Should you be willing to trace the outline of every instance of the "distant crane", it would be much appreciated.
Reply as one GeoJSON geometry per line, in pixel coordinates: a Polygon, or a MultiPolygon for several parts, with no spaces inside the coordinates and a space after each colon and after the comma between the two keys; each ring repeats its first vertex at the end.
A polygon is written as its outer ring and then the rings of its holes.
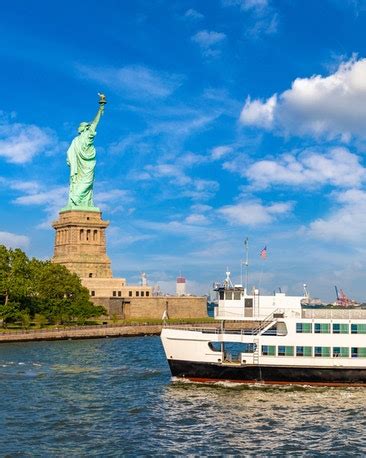
{"type": "Polygon", "coordinates": [[[336,305],[339,305],[345,307],[352,306],[350,305],[355,305],[355,301],[351,300],[344,292],[343,289],[339,289],[339,292],[337,286],[335,286],[336,298],[336,305]]]}

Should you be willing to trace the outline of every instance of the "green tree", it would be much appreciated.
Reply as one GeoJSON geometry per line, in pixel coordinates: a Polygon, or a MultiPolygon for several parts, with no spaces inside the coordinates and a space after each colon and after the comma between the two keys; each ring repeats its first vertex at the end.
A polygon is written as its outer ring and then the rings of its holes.
{"type": "Polygon", "coordinates": [[[105,313],[104,308],[95,306],[89,299],[89,293],[87,289],[82,286],[80,279],[76,274],[70,272],[62,265],[45,262],[37,278],[37,283],[38,297],[42,305],[40,312],[48,318],[50,322],[64,324],[62,323],[78,320],[84,321],[92,317],[97,317],[105,313]]]}
{"type": "Polygon", "coordinates": [[[100,316],[106,313],[103,307],[96,306],[90,301],[88,290],[82,286],[80,279],[77,275],[70,272],[62,265],[54,264],[49,261],[41,261],[33,258],[29,260],[25,253],[19,249],[11,250],[0,244],[0,314],[5,324],[12,322],[21,322],[23,327],[29,327],[31,319],[37,316],[38,323],[41,317],[52,323],[58,323],[62,324],[67,322],[76,321],[83,323],[90,318],[100,316]]]}
{"type": "Polygon", "coordinates": [[[4,245],[0,245],[0,299],[1,303],[7,304],[9,300],[9,291],[8,284],[10,272],[10,259],[9,252],[4,245]]]}

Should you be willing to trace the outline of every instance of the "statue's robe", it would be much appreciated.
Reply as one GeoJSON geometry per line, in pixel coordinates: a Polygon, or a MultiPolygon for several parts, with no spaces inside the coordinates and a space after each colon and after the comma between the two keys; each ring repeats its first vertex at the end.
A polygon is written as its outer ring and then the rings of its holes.
{"type": "Polygon", "coordinates": [[[88,207],[93,207],[93,193],[94,173],[96,162],[96,151],[93,143],[96,131],[91,128],[84,131],[74,138],[67,152],[67,163],[70,167],[70,181],[69,202],[69,206],[88,207]]]}

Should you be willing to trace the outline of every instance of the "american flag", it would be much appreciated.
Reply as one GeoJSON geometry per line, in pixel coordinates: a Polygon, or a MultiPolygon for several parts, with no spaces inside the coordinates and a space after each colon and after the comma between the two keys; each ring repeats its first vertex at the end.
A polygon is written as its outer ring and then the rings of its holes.
{"type": "Polygon", "coordinates": [[[267,257],[267,248],[266,246],[261,250],[260,255],[260,256],[264,261],[267,257]]]}

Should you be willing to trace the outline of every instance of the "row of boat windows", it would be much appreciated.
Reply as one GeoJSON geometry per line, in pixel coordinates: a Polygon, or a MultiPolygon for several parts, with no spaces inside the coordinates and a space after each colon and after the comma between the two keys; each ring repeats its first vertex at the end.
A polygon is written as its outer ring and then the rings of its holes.
{"type": "Polygon", "coordinates": [[[359,357],[366,357],[366,347],[354,347],[350,348],[346,347],[329,347],[293,346],[278,346],[276,354],[276,346],[268,345],[262,345],[262,356],[292,356],[307,357],[332,357],[350,357],[354,358],[359,357]]]}
{"type": "Polygon", "coordinates": [[[223,292],[225,291],[220,291],[220,300],[241,300],[241,291],[229,291],[223,292]]]}
{"type": "Polygon", "coordinates": [[[366,334],[366,324],[353,324],[349,325],[348,323],[312,323],[296,323],[296,333],[331,333],[331,329],[333,334],[349,334],[351,329],[351,334],[366,334]]]}

